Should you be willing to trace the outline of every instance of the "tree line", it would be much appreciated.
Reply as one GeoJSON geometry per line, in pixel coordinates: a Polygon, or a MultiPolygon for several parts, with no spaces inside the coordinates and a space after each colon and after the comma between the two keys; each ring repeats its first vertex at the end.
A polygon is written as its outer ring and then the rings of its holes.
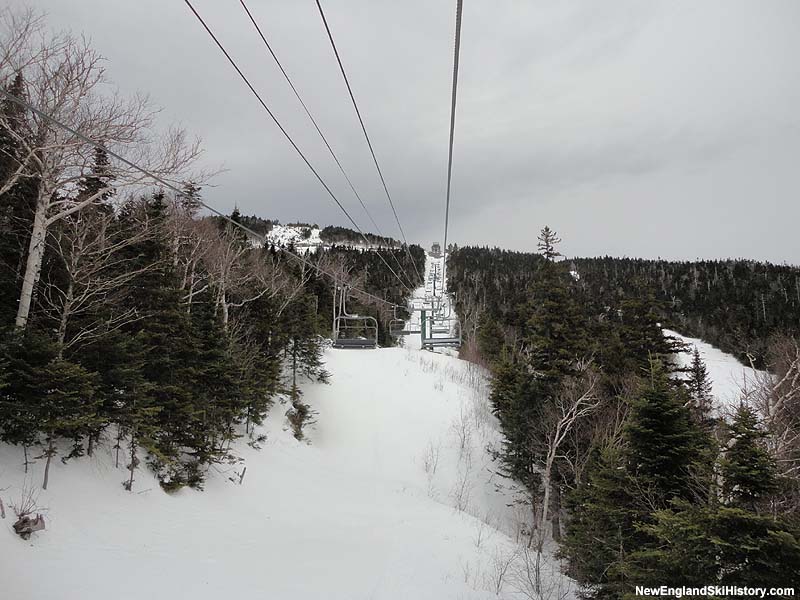
{"type": "MultiPolygon", "coordinates": [[[[689,369],[678,369],[674,353],[688,349],[663,334],[663,302],[633,277],[614,280],[622,292],[595,296],[595,285],[584,285],[583,263],[559,260],[558,235],[547,227],[540,234],[538,255],[469,247],[455,249],[449,257],[447,277],[468,337],[462,352],[466,358],[486,364],[491,374],[491,403],[505,437],[500,457],[507,472],[526,485],[531,527],[530,546],[539,554],[549,538],[558,541],[568,574],[580,583],[586,598],[632,598],[635,585],[790,585],[800,579],[800,349],[792,331],[773,330],[762,359],[769,371],[743,391],[740,405],[727,416],[717,410],[705,365],[696,349],[689,369]]],[[[546,583],[533,560],[533,579],[544,596],[546,583]]]]}
{"type": "Polygon", "coordinates": [[[372,246],[379,246],[389,248],[399,248],[403,245],[393,238],[382,236],[367,232],[365,232],[363,238],[360,232],[345,227],[337,226],[326,226],[320,232],[320,239],[327,244],[332,244],[358,246],[364,244],[364,237],[372,246]]]}
{"type": "Polygon", "coordinates": [[[654,299],[665,324],[685,335],[704,339],[748,364],[752,362],[759,368],[765,364],[771,336],[782,333],[800,335],[800,267],[745,260],[713,260],[685,262],[604,257],[572,259],[572,263],[580,278],[580,285],[598,301],[613,305],[628,296],[649,295],[654,299]]]}

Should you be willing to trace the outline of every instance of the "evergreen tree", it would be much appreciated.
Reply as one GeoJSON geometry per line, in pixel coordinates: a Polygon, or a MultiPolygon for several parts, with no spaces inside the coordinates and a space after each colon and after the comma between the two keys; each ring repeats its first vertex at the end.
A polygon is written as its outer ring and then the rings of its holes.
{"type": "Polygon", "coordinates": [[[237,356],[236,362],[238,366],[239,385],[245,405],[245,422],[248,433],[252,430],[252,426],[261,424],[265,418],[274,398],[281,390],[281,363],[282,342],[281,335],[276,330],[278,325],[277,308],[273,299],[263,296],[250,303],[248,311],[251,323],[251,327],[246,338],[240,338],[234,341],[233,351],[237,356]]]}
{"type": "Polygon", "coordinates": [[[592,354],[586,336],[586,324],[561,266],[547,261],[542,265],[539,279],[534,286],[532,297],[520,316],[525,318],[516,364],[518,371],[514,378],[515,385],[513,397],[503,431],[508,440],[506,462],[512,474],[524,482],[538,486],[537,465],[542,465],[546,451],[542,443],[547,435],[542,435],[543,415],[553,404],[564,378],[575,374],[581,361],[592,354]]]}
{"type": "Polygon", "coordinates": [[[158,407],[157,426],[150,454],[151,463],[165,489],[174,490],[188,483],[184,450],[196,440],[196,432],[204,428],[202,402],[193,396],[193,386],[197,373],[197,349],[188,316],[180,304],[180,294],[174,269],[168,223],[168,207],[164,193],[159,192],[130,207],[130,219],[141,218],[154,233],[126,250],[132,255],[132,266],[148,265],[132,282],[129,299],[144,318],[131,325],[131,334],[135,335],[137,344],[143,349],[142,375],[147,383],[146,400],[138,405],[145,408],[158,407]]]}
{"type": "Polygon", "coordinates": [[[487,313],[485,313],[481,316],[481,320],[478,328],[477,339],[478,347],[482,355],[490,364],[499,359],[504,345],[504,339],[503,332],[497,320],[487,313]]]}
{"type": "Polygon", "coordinates": [[[189,215],[195,215],[201,207],[201,195],[202,187],[193,182],[189,181],[183,184],[182,188],[182,192],[178,197],[179,206],[189,215]]]}
{"type": "Polygon", "coordinates": [[[561,552],[568,560],[568,574],[585,587],[585,596],[593,598],[619,598],[629,590],[626,565],[628,556],[642,541],[642,536],[635,530],[635,524],[643,515],[643,510],[632,495],[632,486],[626,468],[626,456],[619,448],[607,447],[596,452],[588,468],[589,476],[567,499],[567,504],[572,516],[567,522],[566,533],[561,552]]]}
{"type": "Polygon", "coordinates": [[[530,456],[526,442],[529,433],[524,406],[520,406],[525,400],[523,384],[527,379],[524,367],[519,361],[514,359],[510,350],[504,349],[499,360],[493,366],[490,399],[495,414],[498,418],[504,433],[503,450],[503,461],[508,472],[527,485],[534,486],[536,482],[530,456]]]}
{"type": "Polygon", "coordinates": [[[674,370],[671,365],[670,357],[682,347],[676,341],[665,336],[660,322],[658,307],[656,301],[644,291],[641,296],[626,299],[620,302],[618,310],[618,324],[620,340],[626,354],[630,359],[631,367],[646,371],[650,369],[650,360],[657,359],[661,364],[662,369],[674,370]]]}
{"type": "MultiPolygon", "coordinates": [[[[37,396],[39,401],[34,409],[37,417],[37,426],[44,436],[44,456],[46,460],[42,487],[47,490],[50,462],[57,453],[55,443],[58,438],[73,439],[75,448],[80,448],[82,440],[92,432],[100,417],[98,413],[99,402],[96,398],[97,378],[79,365],[66,360],[56,358],[46,365],[45,369],[39,373],[37,396]]],[[[83,453],[73,450],[73,455],[83,453]]]]}
{"type": "Polygon", "coordinates": [[[532,297],[526,308],[528,316],[523,330],[522,353],[527,355],[530,367],[540,381],[549,386],[557,384],[561,377],[574,373],[577,362],[591,352],[585,335],[586,323],[575,298],[567,284],[563,270],[557,266],[548,263],[542,267],[540,277],[534,287],[532,297]]]}
{"type": "Polygon", "coordinates": [[[657,505],[665,507],[668,501],[675,498],[691,498],[692,487],[690,479],[693,464],[697,463],[702,436],[692,422],[688,411],[678,392],[668,379],[665,371],[658,361],[652,361],[649,376],[640,396],[633,401],[625,431],[627,446],[628,470],[640,489],[646,492],[657,505]]]}
{"type": "Polygon", "coordinates": [[[629,585],[652,585],[652,581],[659,581],[661,585],[702,587],[711,584],[725,586],[782,587],[800,580],[800,537],[780,519],[758,515],[742,509],[722,506],[714,507],[697,507],[679,501],[673,508],[657,511],[653,516],[653,522],[642,526],[640,530],[653,541],[631,555],[628,562],[629,585]]]}
{"type": "MultiPolygon", "coordinates": [[[[80,180],[78,187],[80,196],[88,198],[106,188],[109,188],[113,180],[113,175],[111,171],[109,158],[105,149],[100,147],[95,147],[91,172],[80,180]]],[[[110,189],[101,195],[101,199],[104,203],[114,194],[110,189]]]]}
{"type": "Polygon", "coordinates": [[[538,240],[537,247],[539,251],[547,261],[554,261],[557,256],[562,256],[556,249],[557,245],[562,241],[557,235],[555,231],[551,230],[549,226],[545,226],[541,231],[537,239],[538,240]]]}
{"type": "Polygon", "coordinates": [[[749,407],[743,405],[738,408],[733,421],[729,426],[731,439],[722,461],[723,495],[728,505],[758,512],[759,506],[768,496],[777,491],[776,468],[775,462],[764,447],[765,433],[759,429],[758,421],[755,414],[749,407]]]}
{"type": "Polygon", "coordinates": [[[202,487],[205,469],[212,463],[227,457],[229,445],[236,439],[235,427],[244,413],[245,406],[235,373],[230,344],[230,338],[210,304],[200,302],[192,314],[192,321],[195,343],[192,398],[199,421],[187,431],[188,438],[182,443],[191,449],[192,458],[186,465],[188,485],[197,488],[202,487]]]}
{"type": "Polygon", "coordinates": [[[301,399],[302,393],[299,387],[299,377],[304,377],[309,380],[326,383],[331,375],[324,368],[322,357],[323,348],[316,327],[314,306],[309,296],[302,296],[287,307],[284,324],[286,339],[286,355],[288,359],[290,375],[289,393],[292,406],[289,418],[297,438],[302,440],[303,434],[302,430],[311,417],[310,409],[301,399]]]}
{"type": "MultiPolygon", "coordinates": [[[[458,310],[479,320],[476,337],[490,362],[492,374],[491,400],[506,439],[503,455],[508,470],[533,491],[538,484],[537,429],[556,391],[579,359],[592,356],[602,375],[598,387],[629,409],[621,440],[617,438],[619,410],[603,413],[597,426],[584,428],[564,451],[569,456],[585,456],[586,444],[610,445],[575,473],[576,489],[568,495],[567,535],[562,549],[569,562],[569,574],[584,585],[586,596],[617,598],[631,595],[634,583],[651,585],[654,580],[675,585],[756,582],[760,571],[776,586],[797,579],[797,534],[779,514],[788,504],[775,501],[775,475],[757,425],[738,417],[732,426],[737,431],[723,459],[719,458],[708,373],[696,351],[686,383],[670,376],[675,369],[672,357],[682,346],[663,334],[662,324],[690,335],[706,337],[742,354],[743,348],[757,358],[764,355],[763,339],[779,323],[789,331],[796,331],[800,289],[797,269],[742,261],[709,261],[684,264],[632,259],[575,259],[573,278],[557,262],[555,233],[540,236],[542,256],[484,248],[462,248],[449,255],[449,288],[458,298],[458,310]],[[634,382],[642,377],[642,370],[648,374],[637,396],[628,401],[634,382]],[[496,329],[504,332],[502,348],[492,347],[496,329]]],[[[571,479],[566,470],[558,478],[569,487],[571,479]]]]}
{"type": "Polygon", "coordinates": [[[39,442],[43,443],[43,454],[38,458],[46,458],[43,487],[47,488],[50,463],[57,453],[56,442],[60,439],[73,440],[73,450],[69,456],[82,455],[82,442],[97,425],[101,418],[98,410],[97,377],[78,364],[59,358],[54,344],[42,334],[31,329],[23,336],[16,332],[5,341],[3,361],[8,367],[7,384],[0,392],[0,440],[23,446],[26,470],[30,459],[28,449],[39,442]]]}
{"type": "Polygon", "coordinates": [[[707,369],[703,361],[698,348],[695,345],[692,357],[692,361],[689,371],[689,377],[687,384],[692,402],[693,412],[698,423],[703,425],[709,427],[713,421],[712,413],[713,405],[712,384],[709,378],[707,369]]]}
{"type": "Polygon", "coordinates": [[[38,410],[41,374],[56,355],[55,348],[46,337],[35,331],[30,331],[24,337],[14,330],[5,334],[2,345],[3,356],[2,361],[5,367],[4,387],[0,392],[0,440],[15,445],[22,445],[25,471],[27,473],[30,460],[29,448],[39,441],[40,434],[38,410]]]}
{"type": "MultiPolygon", "coordinates": [[[[590,475],[567,500],[573,516],[569,519],[563,551],[569,562],[571,575],[587,587],[587,595],[596,598],[620,598],[629,593],[632,585],[663,572],[665,583],[674,583],[670,576],[671,562],[657,554],[663,549],[657,532],[651,527],[661,513],[676,502],[706,500],[710,474],[697,466],[705,457],[704,436],[692,422],[678,389],[670,383],[664,370],[657,361],[652,361],[650,374],[638,397],[632,401],[624,433],[624,444],[620,450],[605,450],[587,469],[590,475]]],[[[684,571],[688,579],[694,567],[702,570],[706,567],[693,565],[684,571]]],[[[674,576],[680,582],[680,573],[674,576]]]]}

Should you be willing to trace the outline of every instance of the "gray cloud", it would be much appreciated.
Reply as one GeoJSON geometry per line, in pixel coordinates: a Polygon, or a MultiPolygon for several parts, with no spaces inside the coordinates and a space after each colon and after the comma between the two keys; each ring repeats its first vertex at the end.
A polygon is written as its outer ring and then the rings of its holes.
{"type": "MultiPolygon", "coordinates": [[[[800,216],[798,158],[800,154],[800,37],[800,6],[793,0],[734,0],[580,1],[510,0],[487,2],[466,0],[451,230],[453,241],[533,249],[537,230],[548,223],[562,234],[566,253],[636,255],[680,258],[738,256],[800,263],[796,229],[800,216]]],[[[125,91],[148,91],[164,109],[163,122],[178,121],[205,139],[207,163],[227,166],[205,197],[219,207],[288,220],[346,224],[343,218],[179,0],[36,0],[33,4],[49,13],[52,26],[86,32],[109,61],[109,76],[125,91]]],[[[449,1],[327,0],[324,5],[409,239],[426,244],[442,236],[454,3],[449,1]]],[[[250,0],[250,5],[386,234],[398,235],[338,73],[313,0],[250,0]]],[[[256,36],[236,0],[196,0],[196,4],[355,217],[365,226],[368,222],[256,36]]]]}

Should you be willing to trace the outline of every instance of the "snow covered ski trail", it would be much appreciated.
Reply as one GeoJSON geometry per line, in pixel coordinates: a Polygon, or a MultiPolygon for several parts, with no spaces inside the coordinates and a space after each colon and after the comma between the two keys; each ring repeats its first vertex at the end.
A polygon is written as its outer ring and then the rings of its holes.
{"type": "MultiPolygon", "coordinates": [[[[124,464],[115,470],[110,441],[91,457],[52,465],[49,490],[38,493],[38,505],[47,508],[47,530],[26,542],[11,533],[11,519],[0,522],[0,579],[3,583],[2,597],[14,600],[184,598],[199,600],[220,598],[367,599],[421,600],[515,598],[511,579],[528,513],[513,482],[501,476],[491,454],[501,438],[488,406],[486,374],[474,366],[446,354],[423,352],[410,347],[372,350],[327,350],[326,362],[333,375],[330,385],[304,385],[304,399],[316,413],[315,422],[306,429],[307,442],[295,441],[285,417],[288,405],[277,402],[259,434],[267,436],[259,451],[241,441],[235,446],[243,465],[220,466],[209,477],[204,491],[184,490],[168,496],[148,471],[141,469],[133,494],[123,490],[124,464]],[[241,485],[237,482],[244,464],[248,468],[241,485]]],[[[25,476],[19,448],[0,444],[0,495],[8,504],[41,481],[41,460],[25,476]]],[[[553,576],[558,585],[566,585],[566,578],[553,576]]],[[[558,564],[550,563],[549,570],[557,574],[558,564]]]]}

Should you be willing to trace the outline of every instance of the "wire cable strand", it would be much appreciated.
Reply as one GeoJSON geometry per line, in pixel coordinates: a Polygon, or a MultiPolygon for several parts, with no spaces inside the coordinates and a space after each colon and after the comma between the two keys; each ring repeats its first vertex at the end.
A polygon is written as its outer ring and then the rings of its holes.
{"type": "MultiPolygon", "coordinates": [[[[385,237],[380,228],[371,214],[361,196],[356,189],[352,181],[309,109],[287,72],[278,58],[271,45],[244,0],[238,0],[277,66],[317,132],[348,184],[379,236],[385,237]]],[[[413,282],[394,253],[390,254],[409,284],[413,287],[413,282]]]]}
{"type": "Polygon", "coordinates": [[[445,275],[447,255],[447,248],[451,190],[454,138],[456,115],[459,64],[460,52],[463,0],[457,0],[453,75],[452,86],[451,111],[449,141],[446,198],[446,204],[444,228],[443,265],[442,273],[443,284],[446,282],[445,275]]]}
{"type": "MultiPolygon", "coordinates": [[[[92,139],[69,126],[52,116],[37,108],[25,100],[0,88],[0,93],[9,100],[47,120],[54,125],[70,133],[84,142],[104,151],[109,155],[177,194],[184,194],[185,192],[170,182],[127,159],[98,141],[92,139]]],[[[229,216],[202,200],[198,198],[196,202],[217,216],[244,231],[254,238],[260,240],[265,248],[268,244],[267,235],[258,233],[252,229],[234,220],[229,216]]],[[[327,276],[338,282],[337,275],[328,271],[290,250],[282,248],[281,251],[313,269],[319,274],[327,276]]],[[[391,307],[401,307],[401,306],[361,289],[353,287],[352,289],[374,300],[385,304],[391,307]]]]}
{"type": "Polygon", "coordinates": [[[359,109],[351,86],[341,59],[330,28],[321,5],[320,0],[315,0],[338,64],[364,135],[387,198],[405,245],[406,252],[420,281],[424,281],[410,253],[407,240],[385,180],[359,109]]]}
{"type": "MultiPolygon", "coordinates": [[[[183,0],[204,28],[250,90],[297,153],[302,159],[329,195],[362,237],[368,246],[369,242],[364,233],[327,184],[286,130],[237,64],[213,32],[193,6],[189,0],[183,0]]],[[[413,294],[413,290],[405,284],[397,273],[388,263],[378,250],[377,254],[382,261],[399,282],[408,292],[413,294]]]]}

